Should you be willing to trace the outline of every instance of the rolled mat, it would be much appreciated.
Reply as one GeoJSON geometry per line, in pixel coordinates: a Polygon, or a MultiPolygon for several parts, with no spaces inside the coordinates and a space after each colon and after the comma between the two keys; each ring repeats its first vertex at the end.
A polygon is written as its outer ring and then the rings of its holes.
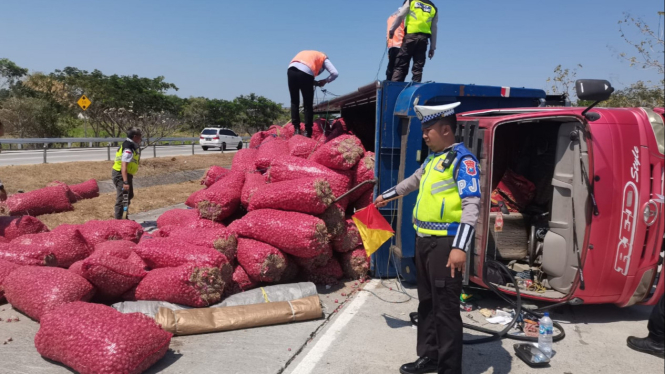
{"type": "Polygon", "coordinates": [[[154,320],[165,330],[176,335],[188,335],[228,331],[287,323],[306,321],[321,318],[323,314],[319,297],[315,295],[309,297],[290,301],[218,308],[205,308],[181,310],[172,310],[161,306],[154,320]]]}

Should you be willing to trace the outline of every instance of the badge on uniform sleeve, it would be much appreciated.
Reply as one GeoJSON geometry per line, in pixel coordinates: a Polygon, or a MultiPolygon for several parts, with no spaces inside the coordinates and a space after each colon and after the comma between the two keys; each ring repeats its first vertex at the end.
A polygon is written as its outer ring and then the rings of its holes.
{"type": "Polygon", "coordinates": [[[476,176],[478,173],[476,164],[477,163],[473,160],[468,159],[463,161],[463,163],[466,169],[466,174],[470,176],[476,176]]]}

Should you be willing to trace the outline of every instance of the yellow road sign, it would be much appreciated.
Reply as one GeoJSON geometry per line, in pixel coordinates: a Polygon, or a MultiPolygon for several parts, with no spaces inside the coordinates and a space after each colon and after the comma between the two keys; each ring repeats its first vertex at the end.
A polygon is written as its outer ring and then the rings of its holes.
{"type": "Polygon", "coordinates": [[[78,101],[77,102],[77,103],[84,111],[90,106],[91,102],[85,95],[82,95],[78,101]]]}

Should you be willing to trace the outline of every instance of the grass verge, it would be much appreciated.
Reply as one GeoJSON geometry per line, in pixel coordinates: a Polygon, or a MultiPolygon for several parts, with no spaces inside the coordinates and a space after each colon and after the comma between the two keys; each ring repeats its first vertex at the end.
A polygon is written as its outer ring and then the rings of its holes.
{"type": "MultiPolygon", "coordinates": [[[[131,220],[131,215],[181,203],[185,201],[192,193],[202,188],[198,181],[192,181],[183,183],[157,186],[135,189],[135,196],[130,207],[129,213],[131,220]]],[[[39,216],[38,218],[51,229],[63,224],[81,224],[91,220],[104,220],[113,219],[115,200],[115,193],[105,193],[94,199],[84,200],[74,203],[74,211],[39,216]]]]}
{"type": "MultiPolygon", "coordinates": [[[[113,163],[108,161],[98,161],[94,162],[80,162],[11,166],[0,167],[0,179],[10,195],[20,190],[29,191],[44,187],[49,183],[56,180],[69,184],[81,183],[90,179],[105,180],[110,180],[113,163]]],[[[202,169],[206,169],[213,165],[229,167],[234,154],[213,153],[205,155],[166,157],[142,160],[136,177],[142,177],[166,174],[180,171],[202,169]]]]}

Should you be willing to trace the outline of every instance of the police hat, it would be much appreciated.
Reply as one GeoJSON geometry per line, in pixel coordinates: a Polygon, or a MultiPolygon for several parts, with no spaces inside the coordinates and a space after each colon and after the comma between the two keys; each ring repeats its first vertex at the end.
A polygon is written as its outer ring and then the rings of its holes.
{"type": "Polygon", "coordinates": [[[455,110],[453,109],[457,107],[462,103],[457,102],[455,103],[437,106],[414,106],[414,109],[418,118],[421,122],[423,129],[427,128],[433,125],[441,118],[455,115],[455,110]]]}

